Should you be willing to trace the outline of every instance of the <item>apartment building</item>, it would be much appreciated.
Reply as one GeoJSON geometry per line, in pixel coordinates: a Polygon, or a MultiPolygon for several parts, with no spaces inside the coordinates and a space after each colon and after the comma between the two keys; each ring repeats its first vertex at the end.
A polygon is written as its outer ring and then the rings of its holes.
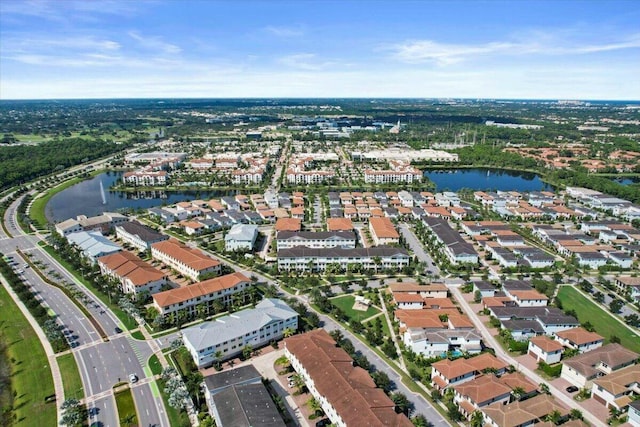
{"type": "Polygon", "coordinates": [[[144,292],[151,294],[159,292],[163,285],[168,284],[168,276],[130,252],[125,251],[121,251],[116,253],[98,258],[97,262],[103,275],[115,278],[119,281],[122,292],[136,296],[144,292]]]}
{"type": "Polygon", "coordinates": [[[190,285],[157,293],[153,295],[153,305],[161,315],[167,315],[181,311],[185,311],[188,314],[192,315],[196,313],[196,307],[201,304],[208,313],[212,311],[214,301],[218,301],[225,305],[231,302],[231,296],[249,288],[251,284],[251,280],[240,272],[234,273],[210,279],[190,285]]]}
{"type": "Polygon", "coordinates": [[[120,239],[124,242],[130,244],[140,251],[146,251],[151,249],[151,245],[169,239],[169,236],[160,233],[155,230],[136,221],[129,221],[115,226],[116,237],[120,239]]]}
{"type": "Polygon", "coordinates": [[[167,265],[181,274],[195,281],[199,281],[202,275],[209,274],[220,274],[221,270],[221,263],[217,260],[210,257],[198,250],[187,246],[175,240],[172,239],[152,244],[151,249],[152,257],[167,265]]]}
{"type": "Polygon", "coordinates": [[[409,265],[410,259],[408,252],[404,249],[400,248],[381,246],[369,248],[334,248],[316,249],[300,246],[290,249],[282,249],[277,251],[277,263],[280,271],[319,272],[325,271],[329,265],[336,265],[343,271],[355,267],[362,270],[381,270],[385,269],[400,270],[404,267],[409,265]]]}
{"type": "Polygon", "coordinates": [[[367,371],[354,365],[352,358],[343,350],[339,348],[329,334],[322,328],[310,332],[285,339],[285,354],[290,361],[291,365],[304,381],[311,394],[318,402],[333,425],[340,427],[355,426],[379,427],[384,426],[409,427],[413,425],[406,416],[395,412],[395,405],[382,389],[378,389],[367,371]]]}
{"type": "Polygon", "coordinates": [[[311,248],[356,248],[356,234],[352,231],[340,231],[312,232],[300,231],[296,232],[286,231],[280,231],[277,235],[277,249],[289,249],[300,246],[311,248]]]}
{"type": "Polygon", "coordinates": [[[218,361],[222,361],[242,353],[245,347],[250,346],[255,349],[282,338],[285,330],[297,331],[298,325],[298,313],[281,300],[275,299],[264,299],[253,308],[242,310],[215,320],[202,323],[182,330],[182,339],[198,368],[209,366],[218,361]]]}
{"type": "Polygon", "coordinates": [[[369,223],[369,230],[375,245],[383,245],[398,244],[400,236],[391,220],[386,217],[379,217],[375,218],[370,218],[369,223]]]}

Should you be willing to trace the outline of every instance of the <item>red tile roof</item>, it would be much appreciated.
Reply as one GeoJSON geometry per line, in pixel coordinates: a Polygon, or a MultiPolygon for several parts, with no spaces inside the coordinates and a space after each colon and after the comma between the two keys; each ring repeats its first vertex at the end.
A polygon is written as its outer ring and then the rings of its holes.
{"type": "Polygon", "coordinates": [[[223,290],[232,288],[244,282],[247,283],[251,280],[241,273],[234,273],[210,279],[187,286],[158,293],[153,295],[153,299],[158,306],[165,307],[199,297],[211,294],[223,290]]]}

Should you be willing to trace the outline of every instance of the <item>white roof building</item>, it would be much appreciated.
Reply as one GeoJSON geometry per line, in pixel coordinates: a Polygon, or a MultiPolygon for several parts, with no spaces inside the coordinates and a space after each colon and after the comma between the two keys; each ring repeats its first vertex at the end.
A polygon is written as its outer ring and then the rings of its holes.
{"type": "Polygon", "coordinates": [[[250,251],[252,250],[258,235],[258,226],[249,224],[234,224],[225,237],[225,251],[232,251],[245,250],[250,251]]]}
{"type": "Polygon", "coordinates": [[[105,237],[98,231],[82,231],[80,232],[72,233],[67,236],[67,240],[81,250],[84,256],[94,262],[97,258],[117,252],[121,251],[122,248],[105,237]]]}
{"type": "Polygon", "coordinates": [[[282,301],[277,299],[265,299],[252,308],[221,317],[212,322],[205,322],[182,330],[184,345],[189,351],[198,367],[208,366],[219,360],[223,360],[241,353],[246,346],[250,346],[254,349],[275,340],[282,338],[285,329],[297,330],[298,324],[298,313],[282,301]]]}

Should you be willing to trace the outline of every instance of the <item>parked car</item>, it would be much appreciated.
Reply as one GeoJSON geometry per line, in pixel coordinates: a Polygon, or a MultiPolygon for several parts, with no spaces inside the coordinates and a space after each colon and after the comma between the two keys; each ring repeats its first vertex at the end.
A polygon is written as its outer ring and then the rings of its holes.
{"type": "Polygon", "coordinates": [[[574,393],[578,391],[579,389],[578,387],[574,386],[570,386],[566,388],[566,391],[569,393],[574,393]]]}

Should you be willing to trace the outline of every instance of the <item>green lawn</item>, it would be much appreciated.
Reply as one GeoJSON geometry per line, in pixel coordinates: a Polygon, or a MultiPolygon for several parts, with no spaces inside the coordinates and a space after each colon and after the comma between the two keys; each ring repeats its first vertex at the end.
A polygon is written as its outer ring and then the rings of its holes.
{"type": "Polygon", "coordinates": [[[11,360],[11,387],[15,392],[14,408],[16,416],[16,421],[13,425],[18,427],[43,426],[57,427],[55,402],[45,403],[45,398],[55,394],[52,376],[47,357],[41,344],[36,334],[18,308],[13,302],[4,287],[0,285],[0,338],[7,344],[7,359],[11,360]]]}
{"type": "Polygon", "coordinates": [[[168,402],[168,396],[164,391],[165,385],[164,381],[158,380],[157,382],[166,410],[167,415],[169,419],[170,426],[175,427],[190,427],[191,425],[189,418],[186,411],[180,411],[170,406],[168,402]]]}
{"type": "Polygon", "coordinates": [[[137,414],[133,397],[130,387],[124,390],[120,391],[115,394],[115,398],[118,412],[118,416],[120,421],[120,426],[137,425],[138,423],[137,414]]]}
{"type": "Polygon", "coordinates": [[[84,397],[83,385],[79,373],[77,364],[72,353],[68,353],[57,358],[58,365],[61,372],[64,390],[65,399],[73,397],[79,400],[84,397]]]}
{"type": "MultiPolygon", "coordinates": [[[[382,321],[382,325],[383,335],[386,337],[390,337],[391,335],[388,324],[385,317],[383,316],[379,316],[382,321]]],[[[364,322],[363,325],[367,326],[369,325],[373,325],[374,320],[376,319],[374,319],[367,322],[364,322]]]]}
{"type": "Polygon", "coordinates": [[[342,309],[349,318],[350,319],[354,319],[358,321],[368,318],[380,312],[380,310],[376,308],[371,306],[365,311],[354,310],[353,305],[355,300],[355,296],[351,295],[347,295],[331,299],[331,303],[338,307],[342,309]]]}
{"type": "Polygon", "coordinates": [[[154,354],[149,358],[148,363],[149,367],[152,373],[152,374],[157,375],[161,374],[163,369],[161,364],[157,355],[154,354]]]}
{"type": "Polygon", "coordinates": [[[137,340],[145,341],[145,338],[142,332],[138,330],[131,333],[131,337],[137,340]]]}
{"type": "Polygon", "coordinates": [[[578,319],[581,323],[589,321],[594,327],[596,332],[603,336],[608,341],[610,337],[614,335],[619,337],[623,346],[633,351],[640,353],[640,338],[615,318],[602,308],[584,296],[577,290],[569,286],[562,286],[558,293],[558,297],[562,303],[563,310],[572,309],[577,313],[578,319]]]}

